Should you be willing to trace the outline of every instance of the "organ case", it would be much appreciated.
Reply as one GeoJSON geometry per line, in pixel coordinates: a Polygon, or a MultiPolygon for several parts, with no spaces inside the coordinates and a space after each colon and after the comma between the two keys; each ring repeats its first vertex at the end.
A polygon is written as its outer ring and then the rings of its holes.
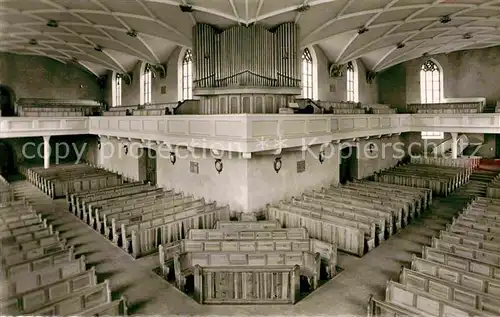
{"type": "Polygon", "coordinates": [[[207,24],[198,24],[193,27],[193,83],[196,95],[196,89],[205,88],[254,87],[277,87],[300,88],[300,76],[299,30],[295,23],[291,22],[282,24],[271,30],[267,29],[260,25],[243,26],[239,25],[220,31],[207,24]]]}

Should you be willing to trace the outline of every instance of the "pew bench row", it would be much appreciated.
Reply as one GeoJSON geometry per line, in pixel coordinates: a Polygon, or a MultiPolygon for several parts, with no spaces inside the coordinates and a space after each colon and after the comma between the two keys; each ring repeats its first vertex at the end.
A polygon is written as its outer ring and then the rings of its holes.
{"type": "Polygon", "coordinates": [[[423,246],[422,258],[413,255],[411,267],[402,269],[398,283],[391,281],[387,284],[385,301],[376,300],[371,296],[368,306],[368,316],[398,316],[402,315],[423,316],[429,315],[436,316],[498,316],[500,312],[500,229],[500,199],[476,197],[453,221],[433,239],[431,246],[423,246]]]}
{"type": "Polygon", "coordinates": [[[126,315],[127,311],[125,297],[118,300],[112,300],[109,282],[98,283],[94,268],[87,269],[84,255],[76,259],[73,246],[68,245],[64,239],[60,239],[59,234],[45,219],[30,206],[22,201],[16,201],[9,204],[0,205],[0,247],[1,277],[5,292],[0,293],[0,307],[7,315],[126,315]]]}

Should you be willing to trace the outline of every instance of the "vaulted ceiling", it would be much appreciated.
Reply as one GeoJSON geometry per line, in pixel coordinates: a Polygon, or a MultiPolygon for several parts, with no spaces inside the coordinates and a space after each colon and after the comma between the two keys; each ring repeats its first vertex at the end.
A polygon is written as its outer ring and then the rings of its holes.
{"type": "Polygon", "coordinates": [[[418,57],[426,53],[433,54],[500,45],[500,0],[263,0],[0,0],[0,51],[45,56],[64,62],[76,62],[98,75],[110,69],[120,72],[130,71],[139,59],[154,64],[164,63],[177,46],[191,46],[191,28],[196,23],[206,23],[224,28],[239,23],[245,24],[256,23],[271,27],[287,21],[294,21],[300,24],[302,46],[316,44],[321,47],[331,62],[341,64],[360,57],[369,69],[379,71],[400,62],[418,57]]]}

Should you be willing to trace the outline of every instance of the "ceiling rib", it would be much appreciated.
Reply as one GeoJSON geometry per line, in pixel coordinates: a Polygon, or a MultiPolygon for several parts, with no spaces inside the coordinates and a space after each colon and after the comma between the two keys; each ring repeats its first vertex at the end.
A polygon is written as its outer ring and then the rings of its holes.
{"type": "MultiPolygon", "coordinates": [[[[452,18],[472,10],[484,7],[488,5],[492,1],[478,5],[470,5],[466,8],[449,15],[451,19],[452,18]]],[[[402,41],[400,42],[404,43],[408,42],[410,39],[418,35],[432,27],[438,23],[439,23],[439,21],[435,21],[423,28],[417,33],[413,34],[406,38],[402,41]]],[[[448,30],[440,34],[439,35],[438,37],[442,36],[447,33],[453,30],[460,29],[461,27],[459,26],[448,30]]],[[[376,66],[377,66],[382,63],[385,58],[387,58],[388,54],[387,56],[377,62],[376,66]]],[[[439,0],[434,2],[430,7],[434,6],[440,2],[442,0],[439,0]]],[[[416,16],[415,12],[414,14],[407,18],[411,20],[412,17],[416,16]]],[[[381,37],[382,38],[386,37],[385,36],[385,35],[381,37]]]]}

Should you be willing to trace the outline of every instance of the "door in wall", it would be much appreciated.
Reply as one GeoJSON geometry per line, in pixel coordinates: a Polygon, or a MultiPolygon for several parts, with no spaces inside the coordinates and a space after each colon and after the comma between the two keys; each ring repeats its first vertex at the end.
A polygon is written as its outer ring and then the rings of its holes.
{"type": "Polygon", "coordinates": [[[155,150],[146,147],[145,152],[145,160],[146,180],[149,181],[151,184],[156,185],[157,183],[157,155],[155,150]]]}
{"type": "Polygon", "coordinates": [[[345,184],[347,181],[351,181],[357,178],[357,151],[356,147],[346,147],[341,150],[340,157],[339,176],[341,184],[345,184]]]}

